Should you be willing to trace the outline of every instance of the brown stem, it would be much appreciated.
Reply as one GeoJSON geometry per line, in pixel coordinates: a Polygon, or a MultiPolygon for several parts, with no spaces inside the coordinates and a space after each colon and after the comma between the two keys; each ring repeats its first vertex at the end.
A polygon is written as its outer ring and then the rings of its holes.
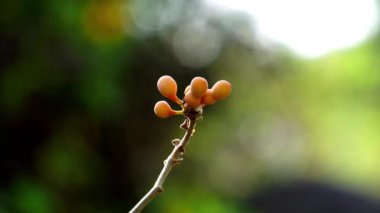
{"type": "Polygon", "coordinates": [[[189,119],[188,127],[185,134],[179,143],[174,143],[174,149],[164,162],[164,166],[159,175],[155,183],[151,189],[147,193],[133,208],[129,213],[138,213],[142,211],[146,206],[152,200],[161,193],[163,192],[163,185],[172,168],[182,162],[182,155],[184,154],[185,148],[189,141],[192,135],[195,128],[196,123],[196,119],[189,119]]]}

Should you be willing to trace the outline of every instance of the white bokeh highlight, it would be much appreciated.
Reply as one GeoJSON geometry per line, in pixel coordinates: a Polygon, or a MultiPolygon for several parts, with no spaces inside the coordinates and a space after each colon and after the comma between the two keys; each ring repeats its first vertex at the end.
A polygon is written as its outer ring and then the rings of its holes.
{"type": "Polygon", "coordinates": [[[289,0],[285,1],[271,0],[205,0],[210,7],[218,7],[222,10],[237,10],[245,12],[251,15],[256,25],[257,32],[261,38],[282,44],[295,52],[298,56],[309,58],[314,58],[322,56],[333,51],[351,47],[357,45],[368,37],[376,30],[378,23],[378,8],[375,0],[289,0]]]}

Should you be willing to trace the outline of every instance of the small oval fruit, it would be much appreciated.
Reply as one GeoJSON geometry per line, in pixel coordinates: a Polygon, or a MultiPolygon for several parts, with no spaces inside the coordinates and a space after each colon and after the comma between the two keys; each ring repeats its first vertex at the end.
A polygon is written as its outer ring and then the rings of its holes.
{"type": "Polygon", "coordinates": [[[177,84],[175,80],[170,76],[169,75],[165,75],[161,77],[160,77],[157,83],[157,87],[160,93],[165,97],[179,104],[181,103],[181,101],[177,96],[177,84]]]}
{"type": "Polygon", "coordinates": [[[200,98],[204,95],[208,88],[208,84],[207,80],[202,77],[196,77],[192,79],[190,86],[190,90],[193,96],[200,98]]]}
{"type": "Polygon", "coordinates": [[[207,89],[206,93],[202,96],[201,103],[205,105],[211,105],[215,103],[216,101],[213,96],[212,94],[212,90],[211,89],[207,89]]]}
{"type": "Polygon", "coordinates": [[[175,115],[176,113],[170,106],[166,101],[158,101],[155,105],[154,107],[154,111],[157,116],[161,118],[167,118],[167,117],[175,115]]]}
{"type": "Polygon", "coordinates": [[[200,105],[201,100],[202,99],[194,96],[193,95],[191,92],[192,91],[190,91],[186,93],[184,99],[186,104],[187,102],[188,106],[193,107],[200,105]]]}
{"type": "Polygon", "coordinates": [[[190,85],[189,85],[185,88],[184,93],[184,95],[188,92],[190,91],[190,85]]]}
{"type": "Polygon", "coordinates": [[[231,91],[231,85],[228,81],[224,80],[219,80],[221,81],[216,82],[211,89],[211,91],[212,95],[215,100],[220,100],[225,98],[230,95],[231,91]]]}

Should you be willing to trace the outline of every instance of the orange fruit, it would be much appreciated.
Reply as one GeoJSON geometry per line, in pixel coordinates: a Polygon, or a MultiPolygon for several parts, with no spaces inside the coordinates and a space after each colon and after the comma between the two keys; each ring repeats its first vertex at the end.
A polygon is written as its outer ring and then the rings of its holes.
{"type": "Polygon", "coordinates": [[[158,101],[155,105],[154,107],[154,111],[157,116],[161,118],[167,118],[167,117],[175,115],[176,113],[170,106],[166,101],[158,101]]]}
{"type": "Polygon", "coordinates": [[[217,82],[216,82],[211,89],[211,91],[212,95],[215,100],[220,100],[225,98],[230,95],[232,88],[231,84],[227,81],[225,80],[221,80],[217,82]]]}
{"type": "Polygon", "coordinates": [[[170,76],[169,75],[165,75],[161,77],[160,77],[157,83],[157,87],[160,93],[165,97],[179,104],[181,104],[181,100],[177,97],[177,84],[175,80],[170,76]]]}
{"type": "Polygon", "coordinates": [[[185,88],[184,93],[185,94],[190,91],[190,85],[189,85],[185,88]]]}
{"type": "Polygon", "coordinates": [[[216,101],[213,96],[212,94],[212,90],[211,89],[207,89],[206,93],[202,96],[201,103],[207,105],[211,105],[215,103],[216,101]]]}
{"type": "Polygon", "coordinates": [[[193,96],[199,98],[203,96],[208,88],[208,84],[207,80],[202,77],[196,77],[192,79],[190,86],[190,90],[193,96]]]}
{"type": "Polygon", "coordinates": [[[199,105],[201,101],[201,99],[197,97],[193,96],[193,95],[190,90],[189,92],[187,92],[184,98],[186,104],[187,103],[190,107],[194,107],[199,105]]]}

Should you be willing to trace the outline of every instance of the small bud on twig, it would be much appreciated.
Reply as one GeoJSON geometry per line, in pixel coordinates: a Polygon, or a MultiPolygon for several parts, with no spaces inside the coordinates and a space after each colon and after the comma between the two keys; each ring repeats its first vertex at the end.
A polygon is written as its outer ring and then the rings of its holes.
{"type": "Polygon", "coordinates": [[[187,130],[189,127],[188,119],[183,120],[185,121],[180,125],[180,128],[187,130]]]}
{"type": "Polygon", "coordinates": [[[173,141],[172,139],[172,143],[175,147],[176,146],[180,144],[180,139],[174,139],[173,141]]]}

